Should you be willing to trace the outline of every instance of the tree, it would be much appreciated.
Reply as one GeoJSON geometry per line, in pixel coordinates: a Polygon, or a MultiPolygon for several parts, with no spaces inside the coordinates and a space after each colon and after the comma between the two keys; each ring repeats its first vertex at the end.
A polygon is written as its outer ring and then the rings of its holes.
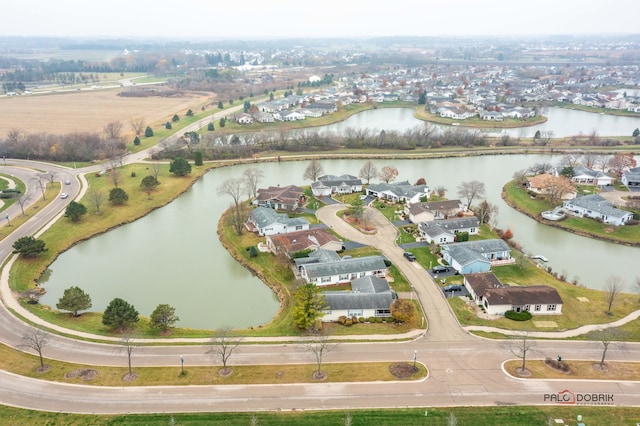
{"type": "Polygon", "coordinates": [[[634,138],[638,138],[636,137],[640,136],[640,128],[637,128],[633,131],[632,135],[634,138]]]}
{"type": "Polygon", "coordinates": [[[57,176],[57,172],[53,171],[49,171],[47,174],[47,176],[52,187],[55,181],[55,177],[57,176]]]}
{"type": "Polygon", "coordinates": [[[224,128],[226,124],[226,119],[223,117],[221,117],[219,121],[219,127],[224,128]]]}
{"type": "Polygon", "coordinates": [[[327,374],[322,371],[322,366],[323,358],[325,354],[334,350],[336,346],[329,343],[330,334],[327,332],[323,332],[313,331],[308,339],[305,340],[304,344],[305,348],[313,354],[317,368],[313,374],[313,378],[318,379],[325,379],[327,374]]]}
{"type": "Polygon", "coordinates": [[[604,286],[604,290],[606,295],[607,307],[607,316],[612,314],[611,310],[614,302],[618,295],[623,291],[624,287],[624,282],[622,278],[618,276],[613,275],[607,279],[604,286]]]}
{"type": "Polygon", "coordinates": [[[600,362],[598,367],[602,370],[604,367],[607,351],[609,346],[614,340],[618,340],[619,334],[615,329],[607,328],[596,332],[593,337],[601,342],[603,346],[603,350],[600,362]]]}
{"type": "Polygon", "coordinates": [[[212,337],[210,344],[211,348],[206,352],[212,356],[212,357],[219,358],[222,363],[223,367],[220,373],[227,376],[232,370],[227,368],[227,363],[233,352],[237,348],[241,341],[241,339],[231,335],[231,327],[224,327],[217,330],[212,337]]]}
{"type": "Polygon", "coordinates": [[[528,352],[532,349],[532,346],[528,339],[528,334],[524,334],[519,340],[513,342],[510,346],[510,350],[513,355],[521,359],[522,363],[521,368],[516,371],[522,373],[526,372],[526,356],[528,352]]]}
{"type": "Polygon", "coordinates": [[[139,146],[141,144],[141,140],[140,140],[139,136],[136,135],[133,141],[133,142],[135,146],[139,146]]]}
{"type": "Polygon", "coordinates": [[[151,137],[155,134],[150,126],[147,126],[145,130],[145,137],[151,137]]]}
{"type": "Polygon", "coordinates": [[[383,166],[379,173],[379,177],[383,182],[388,183],[395,180],[399,174],[398,169],[392,166],[383,166]]]}
{"type": "Polygon", "coordinates": [[[165,129],[169,130],[172,129],[172,125],[171,122],[167,121],[165,124],[165,129]]]}
{"type": "Polygon", "coordinates": [[[22,337],[22,342],[19,346],[23,348],[33,349],[39,356],[40,366],[37,371],[43,372],[49,369],[45,366],[43,356],[43,349],[47,344],[49,337],[49,333],[39,328],[34,327],[29,329],[22,337]]]}
{"type": "Polygon", "coordinates": [[[224,108],[223,103],[222,101],[219,101],[217,106],[219,109],[223,109],[224,108]]]}
{"type": "Polygon", "coordinates": [[[315,326],[317,321],[324,315],[323,311],[329,307],[325,301],[325,297],[317,286],[312,283],[306,283],[299,288],[295,294],[295,300],[293,310],[294,321],[299,328],[306,329],[310,329],[315,326]]]}
{"type": "Polygon", "coordinates": [[[87,214],[87,209],[85,205],[79,202],[71,201],[67,206],[65,210],[65,217],[70,218],[74,223],[80,220],[81,216],[87,214]]]}
{"type": "Polygon", "coordinates": [[[257,195],[257,191],[259,182],[264,178],[264,172],[257,168],[252,168],[244,169],[243,176],[244,186],[247,192],[247,195],[251,198],[255,198],[257,195]]]}
{"type": "Polygon", "coordinates": [[[141,182],[141,186],[148,196],[148,199],[150,199],[151,192],[161,183],[154,177],[155,176],[149,175],[145,177],[144,177],[141,182]]]}
{"type": "Polygon", "coordinates": [[[636,167],[637,164],[633,153],[617,153],[609,160],[607,164],[609,168],[617,177],[621,177],[625,170],[636,167]]]}
{"type": "Polygon", "coordinates": [[[92,301],[89,295],[77,286],[72,286],[72,287],[65,289],[63,294],[56,305],[56,308],[61,310],[70,311],[73,317],[79,317],[78,311],[86,310],[92,307],[92,301]]]}
{"type": "Polygon", "coordinates": [[[458,424],[456,416],[452,413],[451,412],[449,416],[447,419],[447,426],[457,426],[458,424]]]}
{"type": "Polygon", "coordinates": [[[144,117],[137,117],[129,120],[130,128],[134,131],[135,135],[140,135],[145,127],[145,121],[144,117]]]}
{"type": "Polygon", "coordinates": [[[209,122],[207,128],[208,131],[214,131],[215,129],[214,123],[213,122],[209,122]]]}
{"type": "Polygon", "coordinates": [[[396,299],[390,304],[390,309],[391,315],[396,321],[405,323],[412,321],[415,315],[415,307],[411,301],[406,299],[396,299]]]}
{"type": "Polygon", "coordinates": [[[228,178],[218,188],[217,193],[220,195],[227,195],[231,196],[233,200],[231,220],[232,224],[238,235],[242,235],[245,218],[245,207],[241,199],[242,196],[245,192],[245,180],[241,178],[228,178]]]}
{"type": "Polygon", "coordinates": [[[88,198],[92,203],[96,210],[96,214],[100,214],[100,208],[104,200],[104,193],[100,191],[96,190],[91,190],[88,194],[88,198]]]}
{"type": "Polygon", "coordinates": [[[122,122],[118,121],[113,121],[108,123],[107,123],[103,129],[104,132],[107,137],[107,138],[112,139],[119,140],[121,136],[121,133],[123,125],[122,122]]]}
{"type": "Polygon", "coordinates": [[[32,258],[36,257],[41,253],[47,250],[45,242],[41,240],[37,239],[32,236],[26,236],[20,238],[14,242],[13,247],[13,254],[20,254],[27,258],[32,258]]]}
{"type": "Polygon", "coordinates": [[[121,332],[121,344],[127,355],[128,367],[128,373],[125,377],[125,379],[131,380],[136,378],[138,376],[132,372],[132,354],[137,346],[136,340],[134,335],[128,330],[123,329],[121,332]]]}
{"type": "Polygon", "coordinates": [[[551,203],[555,203],[559,202],[567,195],[575,192],[575,188],[567,176],[555,176],[549,175],[542,181],[541,187],[551,203]]]}
{"type": "Polygon", "coordinates": [[[121,205],[125,203],[128,199],[128,194],[121,188],[112,188],[109,193],[109,201],[114,205],[121,205]]]}
{"type": "Polygon", "coordinates": [[[369,184],[371,179],[377,176],[379,172],[377,168],[373,163],[371,160],[368,160],[362,167],[359,172],[359,177],[363,179],[366,179],[367,183],[367,185],[369,184]]]}
{"type": "Polygon", "coordinates": [[[437,186],[434,190],[437,194],[439,197],[443,197],[446,195],[447,189],[443,186],[437,186]]]}
{"type": "Polygon", "coordinates": [[[495,217],[498,213],[498,206],[490,203],[484,199],[475,209],[475,214],[481,224],[489,224],[495,217]]]}
{"type": "Polygon", "coordinates": [[[120,298],[114,298],[109,304],[105,310],[102,317],[102,323],[114,330],[125,330],[139,321],[138,312],[133,305],[120,298]]]}
{"type": "Polygon", "coordinates": [[[202,153],[201,151],[197,151],[195,152],[194,153],[194,165],[197,166],[202,166],[203,164],[203,158],[202,153]]]}
{"type": "Polygon", "coordinates": [[[189,117],[193,116],[194,114],[192,110],[193,109],[188,109],[187,113],[186,111],[186,116],[189,117]]]}
{"type": "Polygon", "coordinates": [[[173,173],[177,176],[185,176],[191,172],[191,166],[187,160],[182,157],[177,157],[171,161],[169,171],[171,173],[173,173]]]}
{"type": "Polygon", "coordinates": [[[171,328],[172,328],[175,322],[179,321],[179,317],[175,316],[175,308],[167,304],[159,304],[152,313],[150,319],[150,324],[152,328],[160,329],[164,334],[171,328]]]}
{"type": "Polygon", "coordinates": [[[302,178],[310,180],[313,182],[317,181],[318,177],[324,174],[324,170],[319,160],[314,158],[310,162],[305,171],[302,178]]]}
{"type": "Polygon", "coordinates": [[[467,209],[469,209],[474,199],[484,197],[485,193],[485,184],[479,181],[475,180],[461,183],[458,187],[458,196],[467,200],[467,209]]]}
{"type": "Polygon", "coordinates": [[[174,114],[172,118],[173,123],[174,122],[178,122],[180,119],[178,115],[176,114],[174,114]]]}
{"type": "Polygon", "coordinates": [[[24,193],[20,193],[17,197],[16,200],[21,210],[21,216],[25,216],[24,208],[25,204],[29,201],[30,197],[29,194],[24,193]]]}
{"type": "Polygon", "coordinates": [[[353,200],[351,204],[348,208],[348,212],[349,216],[353,218],[357,221],[358,221],[363,217],[364,211],[364,201],[358,197],[353,200]]]}

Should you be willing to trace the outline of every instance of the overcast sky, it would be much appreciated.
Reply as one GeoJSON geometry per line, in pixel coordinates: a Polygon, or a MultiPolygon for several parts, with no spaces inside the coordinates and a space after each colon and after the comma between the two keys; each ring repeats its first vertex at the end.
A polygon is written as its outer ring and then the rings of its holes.
{"type": "Polygon", "coordinates": [[[175,39],[202,38],[218,39],[222,38],[237,39],[300,37],[362,37],[403,35],[414,36],[471,35],[504,36],[563,34],[618,34],[639,33],[640,0],[542,0],[526,1],[504,0],[379,0],[171,0],[106,0],[102,1],[70,0],[2,0],[0,35],[8,36],[165,37],[175,39]]]}

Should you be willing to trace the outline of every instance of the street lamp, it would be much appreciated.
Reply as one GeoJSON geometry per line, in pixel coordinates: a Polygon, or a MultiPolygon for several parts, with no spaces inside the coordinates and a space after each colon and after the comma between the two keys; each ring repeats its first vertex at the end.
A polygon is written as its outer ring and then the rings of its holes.
{"type": "Polygon", "coordinates": [[[184,374],[184,356],[182,355],[180,355],[181,367],[181,376],[184,376],[185,372],[184,374]]]}
{"type": "Polygon", "coordinates": [[[413,365],[413,369],[416,370],[417,351],[418,350],[414,350],[413,365]]]}
{"type": "Polygon", "coordinates": [[[10,227],[11,226],[10,221],[10,219],[8,214],[6,214],[5,217],[6,221],[7,219],[8,227],[10,227]]]}

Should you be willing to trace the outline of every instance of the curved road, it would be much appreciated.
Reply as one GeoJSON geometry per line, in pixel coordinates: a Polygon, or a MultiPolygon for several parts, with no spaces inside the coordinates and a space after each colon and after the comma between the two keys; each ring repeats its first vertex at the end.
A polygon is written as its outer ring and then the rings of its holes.
{"type": "MultiPolygon", "coordinates": [[[[411,360],[417,350],[418,361],[426,363],[430,372],[429,378],[421,382],[351,383],[327,383],[276,385],[125,387],[104,387],[82,386],[42,381],[0,372],[0,403],[34,409],[83,413],[167,412],[206,411],[253,411],[283,409],[343,409],[367,407],[404,407],[515,404],[544,404],[543,394],[565,390],[587,393],[602,392],[614,394],[615,405],[638,405],[640,401],[640,383],[636,382],[554,381],[519,380],[505,375],[501,368],[502,362],[513,357],[506,342],[481,339],[468,334],[460,328],[444,297],[425,270],[416,263],[406,261],[396,243],[397,230],[375,209],[369,214],[379,233],[369,236],[362,234],[334,216],[340,205],[324,207],[317,216],[345,238],[378,247],[407,276],[427,313],[429,328],[424,337],[408,342],[368,342],[340,344],[338,350],[325,356],[324,362],[343,362],[411,360]]],[[[119,346],[75,340],[53,334],[43,354],[50,358],[97,365],[126,365],[126,356],[119,346]]],[[[136,348],[133,357],[133,367],[166,365],[179,367],[179,355],[184,355],[186,369],[193,365],[212,365],[206,345],[188,346],[148,346],[136,348]]],[[[232,365],[300,363],[312,363],[314,358],[300,344],[274,344],[270,345],[242,345],[230,360],[232,365]]],[[[66,187],[71,195],[67,200],[56,200],[0,243],[0,256],[7,257],[16,238],[35,233],[62,212],[67,203],[81,192],[81,185],[75,178],[72,185],[66,187]]],[[[602,345],[597,342],[537,341],[528,358],[554,357],[560,352],[565,359],[599,359],[602,345]]],[[[0,340],[15,347],[30,327],[10,314],[5,303],[25,314],[9,293],[5,266],[1,281],[3,305],[0,310],[0,340]]],[[[607,360],[637,360],[639,345],[631,343],[610,345],[607,360]]],[[[67,176],[78,176],[99,166],[81,170],[57,168],[62,180],[67,176]]],[[[147,155],[140,153],[126,158],[126,162],[137,161],[147,155]]],[[[29,162],[12,161],[11,165],[34,166],[29,162]]],[[[54,166],[39,164],[38,170],[48,170],[54,166]]],[[[69,335],[79,334],[67,329],[69,335]]]]}

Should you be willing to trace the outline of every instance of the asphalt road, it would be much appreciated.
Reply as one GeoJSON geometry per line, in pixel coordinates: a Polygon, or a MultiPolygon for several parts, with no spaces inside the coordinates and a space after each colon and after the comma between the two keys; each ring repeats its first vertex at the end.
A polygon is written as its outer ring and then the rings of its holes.
{"type": "MultiPolygon", "coordinates": [[[[544,404],[544,394],[568,389],[577,393],[612,393],[616,405],[640,405],[640,383],[609,381],[554,381],[520,380],[507,376],[502,370],[502,362],[513,357],[507,342],[477,338],[461,329],[442,294],[426,271],[415,262],[406,261],[396,243],[397,231],[382,215],[372,209],[370,218],[378,229],[377,235],[365,236],[335,217],[335,213],[341,205],[324,207],[317,213],[320,219],[346,238],[378,247],[408,277],[425,310],[429,326],[424,336],[411,341],[342,343],[324,357],[324,362],[411,361],[416,350],[418,361],[428,365],[430,376],[421,382],[279,384],[269,385],[128,387],[113,388],[62,384],[23,377],[0,371],[0,403],[33,409],[82,413],[115,413],[276,410],[285,409],[342,409],[372,407],[417,407],[519,404],[544,404]]],[[[50,358],[96,365],[126,365],[126,356],[120,345],[88,342],[52,335],[43,355],[50,358]]],[[[185,357],[185,367],[218,364],[206,354],[207,348],[200,339],[187,346],[147,346],[135,348],[132,367],[165,365],[179,367],[180,354],[185,357]]],[[[313,363],[313,357],[301,344],[241,345],[230,360],[230,365],[313,363]]],[[[5,258],[10,252],[13,241],[21,235],[32,235],[61,213],[68,202],[87,188],[80,185],[82,172],[96,171],[95,167],[81,170],[59,168],[59,179],[74,178],[67,191],[72,195],[66,200],[56,200],[0,243],[0,257],[5,258]]],[[[559,353],[566,359],[600,359],[602,348],[600,342],[558,341],[537,340],[527,358],[555,357],[559,353]]],[[[7,305],[36,322],[41,321],[18,306],[8,290],[6,266],[0,280],[3,304],[0,309],[0,340],[15,347],[30,327],[7,311],[7,305]]],[[[607,360],[638,360],[640,345],[633,343],[613,343],[607,355],[607,360]]],[[[48,170],[51,166],[11,160],[9,165],[48,170]]],[[[147,155],[141,153],[126,157],[126,162],[137,161],[147,155]]]]}

